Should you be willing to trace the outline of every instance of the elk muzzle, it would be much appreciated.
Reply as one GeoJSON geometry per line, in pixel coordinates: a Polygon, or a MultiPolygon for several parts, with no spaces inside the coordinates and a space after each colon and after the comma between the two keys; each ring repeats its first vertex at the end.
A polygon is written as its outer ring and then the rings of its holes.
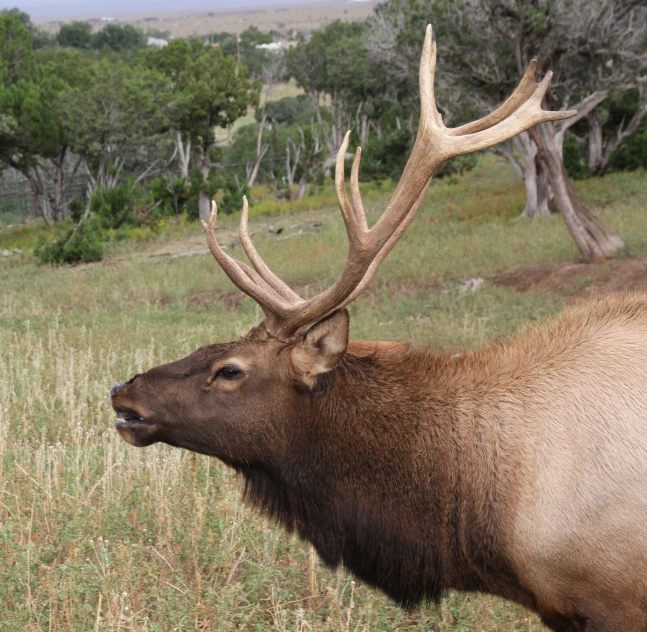
{"type": "Polygon", "coordinates": [[[127,381],[116,385],[110,391],[111,404],[117,415],[116,429],[120,436],[128,443],[137,447],[145,447],[158,441],[159,424],[148,417],[145,413],[141,411],[129,395],[132,386],[139,374],[127,381]]]}

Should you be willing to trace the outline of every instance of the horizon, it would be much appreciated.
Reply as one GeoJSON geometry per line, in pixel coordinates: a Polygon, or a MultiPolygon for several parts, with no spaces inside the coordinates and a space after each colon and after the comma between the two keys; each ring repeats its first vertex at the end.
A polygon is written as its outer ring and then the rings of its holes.
{"type": "Polygon", "coordinates": [[[205,10],[210,10],[220,11],[225,9],[281,6],[290,5],[319,3],[326,0],[190,0],[179,6],[177,0],[141,0],[134,5],[132,0],[96,0],[91,3],[80,0],[62,0],[58,1],[34,0],[15,0],[11,2],[0,1],[0,9],[7,9],[16,8],[27,13],[34,19],[59,19],[75,17],[113,17],[117,15],[169,12],[187,12],[205,10]]]}

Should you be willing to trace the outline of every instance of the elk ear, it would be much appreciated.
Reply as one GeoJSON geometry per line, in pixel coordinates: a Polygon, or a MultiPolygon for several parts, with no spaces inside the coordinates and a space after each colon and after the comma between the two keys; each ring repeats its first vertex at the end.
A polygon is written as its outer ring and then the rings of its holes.
{"type": "Polygon", "coordinates": [[[298,380],[309,388],[313,387],[317,376],[335,368],[342,358],[348,345],[349,325],[349,314],[345,308],[334,313],[311,327],[301,341],[294,346],[291,353],[292,361],[298,380]]]}

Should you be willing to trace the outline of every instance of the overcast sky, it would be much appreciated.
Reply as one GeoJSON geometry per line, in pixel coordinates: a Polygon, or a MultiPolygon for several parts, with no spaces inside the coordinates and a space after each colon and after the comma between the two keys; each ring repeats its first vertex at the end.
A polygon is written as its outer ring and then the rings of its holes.
{"type": "Polygon", "coordinates": [[[0,9],[17,7],[28,13],[34,18],[55,18],[73,16],[110,16],[114,14],[154,12],[229,8],[233,7],[282,5],[317,0],[167,0],[17,0],[9,2],[0,0],[0,9]]]}

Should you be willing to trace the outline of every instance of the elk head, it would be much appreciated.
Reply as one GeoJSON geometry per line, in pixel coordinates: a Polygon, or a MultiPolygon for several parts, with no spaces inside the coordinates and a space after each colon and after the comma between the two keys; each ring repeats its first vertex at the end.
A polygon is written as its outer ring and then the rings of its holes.
{"type": "Polygon", "coordinates": [[[210,250],[221,267],[237,287],[255,300],[264,311],[266,320],[239,341],[202,347],[184,359],[151,369],[112,389],[111,402],[118,415],[117,429],[123,439],[136,446],[143,447],[158,441],[215,456],[232,465],[278,461],[295,425],[307,416],[314,392],[327,386],[324,377],[334,371],[348,349],[348,313],[344,308],[361,293],[415,216],[436,168],[451,157],[491,147],[539,123],[571,117],[575,112],[542,111],[541,103],[551,80],[550,71],[538,85],[534,80],[536,63],[533,59],[515,92],[496,110],[480,120],[455,128],[446,128],[436,106],[434,91],[436,46],[428,26],[420,66],[421,119],[417,138],[401,179],[386,210],[373,227],[367,226],[358,183],[360,148],[356,152],[351,171],[349,200],[345,186],[344,162],[351,132],[346,135],[337,157],[335,179],[337,196],[349,240],[349,253],[341,275],[331,287],[319,295],[305,301],[273,273],[262,260],[249,238],[247,200],[243,207],[240,228],[240,241],[253,267],[226,255],[215,237],[216,207],[214,202],[209,224],[203,222],[210,250]]]}

